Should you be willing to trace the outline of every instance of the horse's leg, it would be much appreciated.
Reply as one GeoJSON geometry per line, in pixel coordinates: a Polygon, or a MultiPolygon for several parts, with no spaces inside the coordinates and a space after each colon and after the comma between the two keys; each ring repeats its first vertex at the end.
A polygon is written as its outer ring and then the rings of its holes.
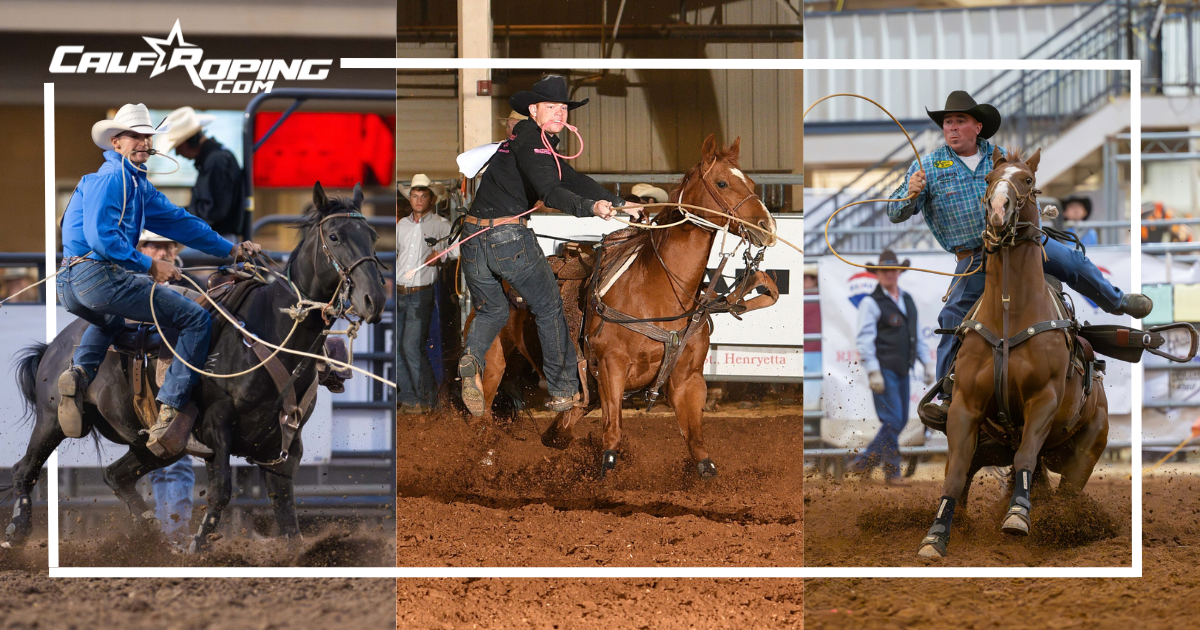
{"type": "Polygon", "coordinates": [[[265,482],[272,505],[280,536],[289,539],[298,539],[302,538],[299,528],[297,515],[295,510],[294,481],[303,453],[302,441],[298,435],[293,441],[288,451],[288,461],[273,470],[262,467],[265,482]]]}
{"type": "Polygon", "coordinates": [[[1031,532],[1030,513],[1032,506],[1030,496],[1033,484],[1033,476],[1043,446],[1052,429],[1054,416],[1058,411],[1058,398],[1053,389],[1043,389],[1025,401],[1024,409],[1025,422],[1020,445],[1014,458],[1013,469],[1015,475],[1014,484],[1009,509],[1001,525],[1001,532],[1012,535],[1027,535],[1031,532]]]}
{"type": "MultiPolygon", "coordinates": [[[[1106,447],[1109,427],[1107,405],[1106,401],[1097,405],[1092,421],[1072,438],[1073,452],[1066,459],[1061,471],[1061,477],[1057,495],[1068,496],[1082,491],[1088,482],[1096,464],[1102,456],[1106,447]]],[[[1094,387],[1101,387],[1099,383],[1094,387]]]]}
{"type": "Polygon", "coordinates": [[[38,413],[33,432],[27,447],[26,454],[13,466],[13,490],[15,501],[12,519],[5,532],[5,541],[8,546],[23,546],[32,532],[33,524],[32,503],[30,495],[39,478],[42,467],[49,456],[66,437],[53,414],[45,413],[38,413]]]}
{"type": "Polygon", "coordinates": [[[147,504],[136,488],[137,481],[150,471],[168,465],[180,458],[160,459],[147,451],[131,447],[129,451],[112,464],[105,468],[104,481],[125,504],[136,523],[146,533],[159,531],[159,524],[154,512],[147,504]]]}
{"type": "Polygon", "coordinates": [[[697,469],[701,479],[711,479],[717,475],[716,467],[710,458],[703,441],[701,421],[707,392],[707,387],[701,372],[696,372],[683,376],[679,375],[686,370],[676,369],[670,378],[669,395],[671,404],[693,460],[697,462],[697,469]]]}
{"type": "Polygon", "coordinates": [[[493,419],[492,406],[498,392],[506,367],[506,350],[503,340],[503,332],[492,344],[485,355],[485,366],[482,376],[484,402],[482,419],[490,424],[493,419]]]}
{"type": "Polygon", "coordinates": [[[208,508],[188,551],[193,553],[206,550],[210,543],[209,538],[215,531],[219,524],[222,512],[232,498],[232,467],[230,463],[232,447],[232,426],[229,416],[232,410],[229,404],[222,402],[209,408],[204,414],[204,441],[215,453],[206,462],[209,484],[207,496],[208,508]]]}
{"type": "Polygon", "coordinates": [[[562,450],[567,448],[572,442],[574,438],[571,428],[576,422],[586,414],[587,410],[580,407],[573,408],[558,414],[555,419],[542,434],[541,439],[544,446],[562,450]]]}
{"type": "Polygon", "coordinates": [[[628,361],[624,358],[606,357],[599,368],[599,393],[601,400],[604,432],[601,474],[602,479],[609,470],[615,469],[617,455],[616,449],[621,437],[621,424],[622,402],[628,365],[628,361]]]}
{"type": "Polygon", "coordinates": [[[947,421],[948,455],[943,490],[933,524],[920,544],[918,555],[924,557],[945,557],[956,504],[966,485],[976,449],[982,411],[969,408],[964,396],[958,396],[953,399],[949,410],[947,421]]]}

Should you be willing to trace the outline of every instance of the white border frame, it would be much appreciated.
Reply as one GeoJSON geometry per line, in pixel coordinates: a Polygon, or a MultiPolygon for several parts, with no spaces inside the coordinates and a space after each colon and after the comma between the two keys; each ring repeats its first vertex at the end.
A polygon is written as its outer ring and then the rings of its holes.
{"type": "MultiPolygon", "coordinates": [[[[51,577],[153,577],[458,578],[467,577],[522,578],[542,577],[555,578],[739,578],[743,577],[792,578],[903,577],[982,578],[1138,578],[1142,576],[1142,478],[1139,471],[1144,372],[1139,362],[1133,368],[1131,438],[1134,467],[1138,469],[1132,480],[1132,565],[1128,567],[671,567],[498,567],[237,568],[217,567],[60,567],[58,553],[58,487],[57,452],[49,458],[49,572],[51,577]]],[[[1074,60],[802,59],[588,59],[574,58],[500,59],[478,58],[342,58],[340,67],[347,69],[682,69],[907,70],[940,70],[949,65],[994,70],[1113,70],[1130,72],[1131,156],[1131,209],[1141,207],[1141,69],[1139,60],[1078,61],[1074,60]]],[[[56,249],[54,179],[53,83],[46,84],[46,238],[48,269],[52,269],[56,249]]],[[[1141,242],[1132,237],[1132,292],[1141,291],[1141,242]]],[[[54,298],[47,299],[47,342],[55,335],[54,298]]],[[[1141,214],[1132,211],[1131,235],[1141,234],[1141,214]]]]}

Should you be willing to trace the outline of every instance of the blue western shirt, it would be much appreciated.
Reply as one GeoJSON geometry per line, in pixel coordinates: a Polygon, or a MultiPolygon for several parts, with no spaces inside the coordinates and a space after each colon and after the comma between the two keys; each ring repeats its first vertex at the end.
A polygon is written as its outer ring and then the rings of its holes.
{"type": "Polygon", "coordinates": [[[146,175],[113,151],[104,151],[105,162],[97,172],[83,177],[67,205],[62,224],[63,257],[78,257],[93,252],[88,258],[115,263],[132,271],[145,272],[150,269],[152,259],[136,250],[142,230],[146,229],[214,256],[227,257],[234,245],[211,229],[204,221],[172,203],[148,181],[146,175]],[[123,186],[126,199],[122,218],[123,186]]]}
{"type": "MultiPolygon", "coordinates": [[[[994,145],[984,139],[977,139],[977,146],[982,156],[974,171],[970,170],[947,144],[920,159],[920,165],[926,172],[926,186],[916,198],[910,201],[889,203],[887,209],[888,218],[894,223],[903,222],[917,213],[921,213],[939,245],[949,253],[961,248],[975,249],[982,246],[982,233],[985,227],[985,213],[981,202],[987,188],[986,177],[993,168],[992,156],[994,145]]],[[[890,199],[902,199],[907,196],[909,179],[919,168],[915,160],[910,167],[901,186],[891,195],[890,199]]],[[[1002,147],[1001,154],[1007,155],[1002,147]]]]}

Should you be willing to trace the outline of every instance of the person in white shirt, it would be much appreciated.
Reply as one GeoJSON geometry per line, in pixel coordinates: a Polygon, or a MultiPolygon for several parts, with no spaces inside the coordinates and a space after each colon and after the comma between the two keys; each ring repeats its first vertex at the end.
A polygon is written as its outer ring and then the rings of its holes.
{"type": "MultiPolygon", "coordinates": [[[[899,436],[908,421],[910,396],[909,370],[919,361],[924,365],[924,382],[931,385],[935,371],[930,350],[920,331],[916,306],[912,296],[898,287],[900,269],[872,269],[879,283],[872,293],[862,298],[858,306],[858,334],[856,340],[861,365],[867,373],[881,427],[874,440],[850,466],[854,472],[865,473],[875,466],[882,466],[887,485],[907,485],[900,473],[899,436]]],[[[911,262],[906,259],[902,264],[892,250],[884,250],[877,265],[908,267],[911,262]]]]}
{"type": "MultiPolygon", "coordinates": [[[[397,372],[398,398],[401,413],[424,413],[433,408],[436,402],[437,387],[427,349],[435,297],[434,282],[438,272],[437,263],[422,267],[449,247],[450,222],[433,211],[438,198],[433,189],[431,180],[424,174],[415,174],[408,188],[401,187],[400,191],[409,201],[413,212],[397,221],[396,237],[397,253],[396,268],[397,316],[395,336],[397,341],[397,372]]],[[[458,251],[454,248],[443,260],[457,259],[458,251]]]]}

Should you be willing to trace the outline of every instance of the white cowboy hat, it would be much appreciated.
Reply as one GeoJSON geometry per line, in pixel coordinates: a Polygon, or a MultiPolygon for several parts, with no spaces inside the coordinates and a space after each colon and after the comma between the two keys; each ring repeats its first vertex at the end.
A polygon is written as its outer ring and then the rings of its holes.
{"type": "Polygon", "coordinates": [[[197,114],[192,107],[182,107],[171,112],[164,121],[171,125],[170,130],[160,139],[156,139],[156,149],[161,152],[169,151],[194,135],[215,120],[216,116],[208,114],[197,114]]]}
{"type": "Polygon", "coordinates": [[[668,194],[664,189],[646,184],[640,183],[633,186],[630,193],[639,197],[647,197],[652,198],[659,203],[664,203],[668,201],[668,194]]]}
{"type": "Polygon", "coordinates": [[[174,240],[157,234],[148,230],[143,230],[139,237],[139,243],[150,242],[175,242],[174,240]]]}
{"type": "Polygon", "coordinates": [[[121,107],[113,118],[99,121],[93,125],[91,135],[96,146],[106,151],[113,149],[109,139],[122,132],[130,131],[141,134],[154,135],[165,133],[171,129],[171,122],[165,121],[156,127],[152,124],[148,108],[143,104],[136,105],[128,104],[121,107]]]}
{"type": "Polygon", "coordinates": [[[426,188],[430,190],[434,196],[435,203],[439,202],[445,195],[445,187],[432,182],[428,176],[424,174],[417,174],[412,177],[409,187],[400,186],[401,193],[406,199],[410,199],[410,193],[413,188],[426,188]]]}

